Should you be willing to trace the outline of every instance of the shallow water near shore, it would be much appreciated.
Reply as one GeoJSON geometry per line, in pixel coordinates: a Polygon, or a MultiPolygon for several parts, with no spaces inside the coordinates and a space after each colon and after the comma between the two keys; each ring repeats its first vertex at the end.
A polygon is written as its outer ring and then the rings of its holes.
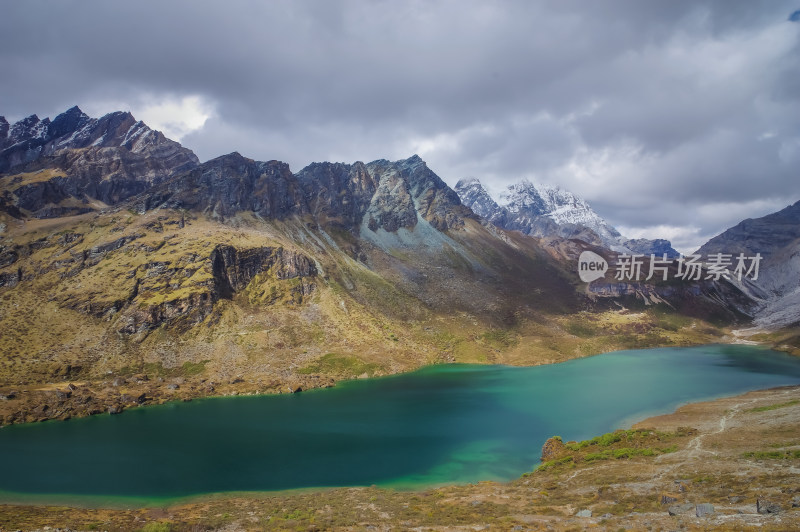
{"type": "Polygon", "coordinates": [[[215,398],[134,409],[117,416],[102,415],[89,418],[6,427],[0,433],[0,500],[105,500],[120,503],[175,499],[200,494],[239,491],[267,491],[314,487],[374,485],[411,488],[486,480],[510,480],[536,467],[543,441],[556,433],[566,440],[587,439],[652,415],[670,412],[681,404],[775,386],[800,384],[800,359],[759,347],[736,345],[713,345],[687,348],[668,348],[610,353],[548,366],[520,367],[462,365],[438,365],[401,375],[340,383],[337,387],[291,395],[215,398]]]}

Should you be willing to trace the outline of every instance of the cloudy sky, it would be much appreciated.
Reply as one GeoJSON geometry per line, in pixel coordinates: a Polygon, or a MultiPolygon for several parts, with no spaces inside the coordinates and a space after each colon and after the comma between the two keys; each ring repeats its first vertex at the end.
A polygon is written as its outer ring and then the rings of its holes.
{"type": "Polygon", "coordinates": [[[494,191],[522,178],[561,186],[580,195],[628,237],[670,237],[679,250],[689,252],[711,236],[743,219],[770,213],[800,199],[800,0],[736,1],[413,1],[199,1],[1,0],[0,9],[0,113],[12,121],[34,113],[52,117],[76,103],[92,116],[125,109],[194,150],[202,161],[234,150],[258,160],[283,159],[296,171],[312,161],[396,160],[418,153],[449,185],[466,176],[479,177],[494,191]]]}

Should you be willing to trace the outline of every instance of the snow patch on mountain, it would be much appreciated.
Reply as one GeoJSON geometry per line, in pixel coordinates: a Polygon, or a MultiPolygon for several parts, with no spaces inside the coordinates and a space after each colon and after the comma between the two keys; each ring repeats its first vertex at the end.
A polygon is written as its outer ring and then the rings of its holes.
{"type": "Polygon", "coordinates": [[[495,200],[477,178],[467,178],[458,182],[455,189],[464,204],[468,206],[477,214],[497,226],[511,230],[518,230],[530,235],[539,237],[555,235],[565,238],[579,238],[621,253],[638,254],[661,254],[666,253],[670,256],[678,256],[667,240],[631,240],[624,237],[612,226],[592,209],[588,203],[577,195],[558,186],[535,184],[526,179],[511,185],[495,200]]]}

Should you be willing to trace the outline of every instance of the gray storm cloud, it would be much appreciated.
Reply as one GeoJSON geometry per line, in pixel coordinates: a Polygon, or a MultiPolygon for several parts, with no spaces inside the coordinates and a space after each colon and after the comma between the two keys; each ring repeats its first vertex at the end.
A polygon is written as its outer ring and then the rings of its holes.
{"type": "Polygon", "coordinates": [[[96,115],[122,106],[178,137],[203,160],[235,150],[252,158],[287,160],[295,170],[315,160],[347,161],[403,158],[417,152],[452,186],[460,177],[477,176],[495,189],[522,178],[558,184],[585,197],[609,221],[641,236],[674,238],[678,247],[690,248],[743,218],[764,215],[800,198],[800,60],[800,24],[791,21],[799,5],[780,1],[563,2],[393,1],[300,1],[200,3],[192,1],[116,3],[96,0],[49,2],[35,0],[4,2],[0,19],[0,112],[13,120],[33,113],[52,116],[75,104],[96,115]]]}

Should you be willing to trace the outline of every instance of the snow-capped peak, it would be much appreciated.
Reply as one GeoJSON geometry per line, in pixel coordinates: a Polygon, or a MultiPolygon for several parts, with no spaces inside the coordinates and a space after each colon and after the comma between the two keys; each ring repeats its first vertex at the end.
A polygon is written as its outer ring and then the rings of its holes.
{"type": "MultiPolygon", "coordinates": [[[[471,208],[477,214],[494,224],[507,229],[519,230],[530,235],[543,236],[554,233],[571,238],[576,227],[589,229],[596,237],[589,237],[594,243],[622,253],[631,253],[630,241],[624,237],[612,226],[593,210],[587,202],[573,193],[558,186],[542,184],[535,184],[526,179],[510,185],[499,196],[496,201],[476,177],[459,180],[455,188],[463,203],[471,208]]],[[[643,249],[648,249],[648,242],[637,242],[635,246],[638,254],[643,249]]],[[[664,241],[659,241],[659,249],[663,248],[664,241]]],[[[656,240],[651,247],[656,248],[656,240]]],[[[667,242],[667,248],[671,250],[667,242]]]]}

